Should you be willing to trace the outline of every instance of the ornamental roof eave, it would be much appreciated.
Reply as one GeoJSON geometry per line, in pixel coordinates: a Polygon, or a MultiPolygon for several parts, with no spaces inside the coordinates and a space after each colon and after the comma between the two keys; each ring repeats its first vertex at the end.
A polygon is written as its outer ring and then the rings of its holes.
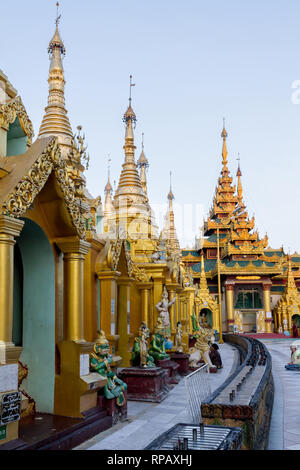
{"type": "Polygon", "coordinates": [[[37,139],[29,149],[23,154],[16,156],[4,157],[0,157],[0,166],[4,165],[9,172],[5,177],[0,180],[0,214],[18,218],[25,214],[33,203],[35,198],[43,188],[53,172],[58,185],[72,224],[81,240],[86,237],[86,226],[84,216],[85,211],[81,203],[81,199],[77,194],[74,184],[68,174],[67,169],[66,161],[62,159],[58,141],[55,137],[47,137],[45,138],[37,139]]]}
{"type": "Polygon", "coordinates": [[[27,146],[31,146],[34,134],[33,126],[31,121],[23,104],[20,96],[17,96],[12,99],[6,103],[0,105],[0,127],[8,128],[11,123],[12,125],[18,116],[22,130],[27,137],[27,146]]]}
{"type": "MultiPolygon", "coordinates": [[[[269,267],[260,268],[262,267],[256,267],[252,265],[253,266],[247,267],[249,266],[241,267],[237,268],[236,266],[231,267],[227,267],[221,266],[220,269],[220,274],[237,275],[241,274],[246,275],[251,275],[255,274],[260,275],[264,275],[266,274],[274,276],[280,274],[282,274],[282,270],[281,268],[269,267]]],[[[212,273],[213,277],[217,275],[218,273],[218,268],[214,269],[212,273]]]]}

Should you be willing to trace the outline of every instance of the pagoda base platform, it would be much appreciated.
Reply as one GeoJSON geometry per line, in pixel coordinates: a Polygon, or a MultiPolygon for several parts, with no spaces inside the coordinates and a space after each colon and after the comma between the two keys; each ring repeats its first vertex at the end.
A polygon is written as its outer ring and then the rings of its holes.
{"type": "Polygon", "coordinates": [[[128,385],[127,394],[128,400],[156,402],[161,402],[168,394],[170,390],[167,384],[168,380],[168,371],[160,367],[152,368],[133,367],[131,368],[123,368],[117,375],[128,385]]]}
{"type": "Polygon", "coordinates": [[[127,391],[124,392],[124,393],[126,401],[124,405],[120,407],[116,405],[116,401],[112,399],[107,399],[102,395],[98,395],[98,407],[101,409],[106,409],[107,413],[107,415],[112,417],[112,425],[116,424],[120,421],[124,421],[127,417],[127,391]]]}
{"type": "Polygon", "coordinates": [[[156,365],[161,368],[166,370],[168,373],[167,381],[168,385],[175,385],[179,383],[180,378],[178,375],[180,365],[176,363],[176,362],[169,359],[165,359],[163,360],[159,360],[155,361],[156,365]]]}
{"type": "MultiPolygon", "coordinates": [[[[260,340],[269,339],[282,339],[289,340],[294,339],[293,336],[288,336],[283,334],[277,333],[241,333],[237,335],[244,336],[260,340]]],[[[294,338],[296,339],[300,339],[300,338],[294,338]]]]}
{"type": "Polygon", "coordinates": [[[37,413],[34,415],[21,419],[19,427],[19,439],[8,442],[0,446],[0,450],[70,450],[87,440],[112,426],[112,416],[107,416],[107,410],[95,408],[83,413],[85,419],[66,417],[42,413],[37,413]]]}
{"type": "Polygon", "coordinates": [[[188,354],[176,352],[171,354],[171,360],[179,365],[178,373],[181,375],[185,375],[189,373],[189,359],[190,355],[188,354]]]}
{"type": "MultiPolygon", "coordinates": [[[[197,370],[205,364],[205,362],[204,361],[200,361],[198,367],[189,367],[189,373],[195,372],[197,370]]],[[[212,373],[217,373],[218,370],[217,367],[209,367],[209,372],[212,373]]]]}

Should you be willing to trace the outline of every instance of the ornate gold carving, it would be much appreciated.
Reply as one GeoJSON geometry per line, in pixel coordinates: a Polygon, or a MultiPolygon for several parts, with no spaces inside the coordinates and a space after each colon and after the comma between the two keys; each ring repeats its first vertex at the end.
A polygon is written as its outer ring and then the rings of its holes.
{"type": "Polygon", "coordinates": [[[8,103],[4,104],[0,106],[0,127],[8,128],[10,124],[14,123],[14,122],[18,116],[20,123],[22,129],[27,137],[27,145],[31,145],[34,134],[32,122],[30,120],[20,97],[18,96],[12,100],[8,103]]]}
{"type": "Polygon", "coordinates": [[[236,279],[239,280],[257,280],[261,279],[261,276],[237,276],[236,279]]]}
{"type": "Polygon", "coordinates": [[[42,189],[52,171],[54,171],[65,201],[72,222],[77,231],[80,238],[85,238],[86,233],[85,222],[83,215],[85,211],[82,207],[81,202],[81,198],[76,195],[76,189],[73,182],[68,175],[66,162],[61,157],[61,153],[59,148],[57,139],[53,138],[33,165],[28,172],[17,185],[12,193],[8,197],[4,203],[2,209],[2,214],[14,217],[21,217],[31,205],[37,195],[42,189]]]}

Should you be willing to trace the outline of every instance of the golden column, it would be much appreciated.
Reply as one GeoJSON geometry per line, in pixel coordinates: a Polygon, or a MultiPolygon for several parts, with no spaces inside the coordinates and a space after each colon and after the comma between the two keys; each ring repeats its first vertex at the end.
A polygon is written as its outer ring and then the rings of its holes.
{"type": "Polygon", "coordinates": [[[271,283],[267,282],[263,284],[264,305],[265,317],[265,333],[272,333],[272,322],[271,301],[271,283]]]}
{"type": "Polygon", "coordinates": [[[117,279],[120,277],[121,273],[117,271],[111,271],[98,271],[97,274],[98,278],[100,281],[100,307],[101,325],[101,329],[105,331],[107,338],[109,342],[112,354],[114,354],[116,350],[116,343],[119,337],[116,333],[117,327],[117,301],[118,297],[117,288],[117,279]]]}
{"type": "Polygon", "coordinates": [[[133,279],[124,276],[118,279],[118,301],[117,324],[117,332],[119,337],[118,344],[118,355],[122,357],[122,361],[121,365],[124,367],[129,367],[130,365],[131,352],[129,348],[129,345],[132,334],[130,334],[130,286],[133,280],[133,279]]]}
{"type": "Polygon", "coordinates": [[[85,257],[89,251],[90,244],[76,236],[54,239],[55,243],[64,254],[64,340],[58,343],[58,347],[60,354],[60,373],[55,376],[55,390],[54,413],[60,415],[72,417],[85,417],[82,413],[91,408],[96,406],[97,398],[97,391],[100,385],[94,381],[92,394],[90,389],[93,378],[89,371],[89,355],[93,347],[93,343],[85,341],[84,334],[84,265],[85,257]]]}
{"type": "Polygon", "coordinates": [[[150,292],[152,288],[153,284],[149,282],[149,283],[144,282],[140,282],[136,285],[141,292],[141,321],[147,322],[146,323],[149,328],[149,308],[150,292]]]}
{"type": "Polygon", "coordinates": [[[182,324],[182,320],[181,303],[181,294],[183,290],[183,288],[182,287],[178,287],[176,293],[177,291],[176,309],[176,325],[178,321],[181,321],[182,324]]]}
{"type": "Polygon", "coordinates": [[[85,256],[88,252],[90,248],[90,244],[87,242],[76,237],[68,237],[55,240],[56,244],[64,254],[64,339],[71,341],[84,341],[84,266],[85,256]]]}
{"type": "Polygon", "coordinates": [[[0,341],[2,345],[0,360],[3,363],[16,362],[21,352],[21,348],[15,347],[12,341],[13,317],[13,298],[14,276],[14,253],[15,237],[19,236],[24,224],[23,221],[9,217],[1,214],[0,219],[0,341]]]}
{"type": "Polygon", "coordinates": [[[226,303],[227,323],[228,331],[232,331],[233,330],[233,326],[235,322],[234,315],[234,285],[225,283],[226,291],[226,303]]]}
{"type": "MultiPolygon", "coordinates": [[[[14,249],[15,241],[14,237],[18,236],[23,228],[24,222],[10,217],[1,215],[0,218],[0,376],[2,380],[0,380],[0,396],[4,393],[18,391],[18,369],[17,362],[23,348],[14,345],[12,341],[13,319],[13,299],[14,277],[14,249]],[[7,377],[11,380],[7,383],[7,377]]],[[[0,442],[4,443],[18,438],[19,420],[6,424],[6,437],[0,442]]]]}

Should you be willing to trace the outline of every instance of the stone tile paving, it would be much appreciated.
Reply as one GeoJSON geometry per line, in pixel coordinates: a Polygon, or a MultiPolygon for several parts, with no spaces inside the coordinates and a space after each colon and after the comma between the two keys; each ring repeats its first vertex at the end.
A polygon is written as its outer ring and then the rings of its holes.
{"type": "Polygon", "coordinates": [[[288,340],[263,340],[272,356],[272,364],[275,389],[274,403],[271,423],[268,450],[300,450],[300,410],[299,406],[300,386],[300,372],[296,371],[287,371],[283,366],[290,361],[290,346],[295,339],[288,340]]]}
{"type": "MultiPolygon", "coordinates": [[[[128,421],[118,424],[106,431],[101,433],[77,447],[76,450],[138,450],[143,449],[152,441],[162,433],[166,431],[177,423],[182,422],[191,423],[186,406],[186,394],[184,380],[181,380],[179,384],[172,389],[165,400],[158,404],[156,403],[138,402],[128,401],[128,421]]],[[[223,364],[223,369],[219,370],[216,374],[209,374],[212,391],[220,386],[237,366],[238,358],[237,350],[233,347],[227,344],[221,344],[220,348],[223,364]]]]}

